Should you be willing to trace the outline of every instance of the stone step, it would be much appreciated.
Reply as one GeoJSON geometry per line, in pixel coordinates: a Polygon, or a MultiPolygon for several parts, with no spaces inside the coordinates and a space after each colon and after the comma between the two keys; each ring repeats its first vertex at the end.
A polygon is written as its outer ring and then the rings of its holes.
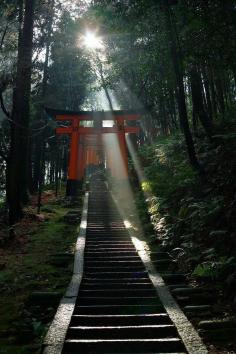
{"type": "Polygon", "coordinates": [[[130,239],[126,237],[121,237],[123,238],[118,237],[114,237],[110,238],[110,236],[105,237],[105,236],[100,237],[100,236],[92,238],[93,237],[87,237],[86,240],[86,245],[95,244],[101,244],[99,245],[106,244],[118,244],[120,243],[124,245],[129,244],[130,244],[130,239]]]}
{"type": "Polygon", "coordinates": [[[89,252],[97,251],[102,252],[102,250],[105,254],[105,252],[110,250],[113,251],[113,250],[117,252],[122,251],[133,251],[137,252],[133,245],[132,244],[128,245],[120,244],[122,245],[116,244],[118,245],[114,244],[115,245],[110,244],[104,245],[94,244],[93,246],[91,245],[86,245],[85,247],[85,251],[91,251],[89,252]]]}
{"type": "Polygon", "coordinates": [[[104,221],[106,224],[108,219],[108,221],[110,220],[115,221],[121,223],[123,222],[121,217],[118,215],[114,213],[108,213],[90,214],[89,212],[88,221],[94,222],[99,221],[104,221]]]}
{"type": "Polygon", "coordinates": [[[140,271],[134,272],[136,271],[126,272],[122,272],[110,271],[108,272],[102,272],[98,274],[99,273],[91,272],[86,272],[86,277],[91,278],[98,278],[102,279],[106,278],[107,280],[120,278],[127,279],[131,278],[136,279],[138,279],[147,276],[147,272],[145,271],[140,271]]]}
{"type": "Polygon", "coordinates": [[[129,236],[127,229],[123,229],[122,227],[122,230],[110,229],[108,230],[104,228],[104,230],[98,229],[94,229],[93,227],[92,233],[87,227],[86,234],[88,236],[92,235],[90,236],[93,237],[100,236],[102,235],[109,236],[109,235],[113,237],[118,236],[129,236]]]}
{"type": "Polygon", "coordinates": [[[79,325],[84,326],[111,326],[138,325],[148,325],[167,324],[171,324],[171,321],[166,313],[162,313],[158,314],[151,314],[129,315],[72,315],[71,326],[75,326],[79,325]]]}
{"type": "Polygon", "coordinates": [[[92,266],[85,265],[85,273],[89,272],[90,273],[95,273],[114,272],[121,272],[134,271],[132,272],[140,271],[144,271],[144,265],[129,265],[131,264],[123,265],[118,265],[120,264],[114,265],[114,264],[111,266],[100,266],[96,265],[92,266]]]}
{"type": "Polygon", "coordinates": [[[93,340],[69,339],[65,341],[64,350],[64,354],[73,353],[104,353],[102,354],[115,353],[117,354],[146,353],[152,352],[157,353],[166,353],[171,352],[184,351],[184,346],[179,338],[150,339],[117,339],[116,340],[108,339],[104,340],[104,339],[99,340],[95,339],[93,340]]]}
{"type": "Polygon", "coordinates": [[[92,266],[96,267],[103,266],[118,266],[132,267],[136,266],[138,267],[142,266],[144,269],[144,266],[141,260],[126,261],[120,260],[112,260],[112,258],[108,260],[99,259],[101,260],[85,259],[85,266],[92,266]]]}
{"type": "Polygon", "coordinates": [[[124,290],[133,290],[131,291],[140,290],[153,290],[153,285],[149,282],[131,282],[133,283],[125,282],[119,282],[113,283],[109,282],[103,283],[105,282],[82,282],[80,288],[81,292],[83,290],[98,290],[100,289],[105,291],[108,289],[113,290],[122,288],[124,290]]]}
{"type": "Polygon", "coordinates": [[[127,232],[126,228],[124,226],[120,225],[113,225],[110,227],[106,226],[102,224],[93,223],[95,224],[91,224],[87,225],[87,230],[90,232],[105,232],[107,234],[115,232],[127,232]]]}
{"type": "Polygon", "coordinates": [[[127,236],[129,235],[126,228],[122,227],[121,227],[118,229],[114,227],[105,227],[105,225],[103,225],[103,227],[96,228],[94,227],[87,227],[86,234],[87,236],[91,235],[92,236],[100,235],[102,234],[115,236],[118,235],[118,236],[121,235],[121,236],[123,235],[127,236]]]}
{"type": "Polygon", "coordinates": [[[85,246],[85,251],[91,251],[89,252],[97,251],[101,251],[105,252],[108,250],[132,250],[130,251],[134,250],[136,251],[133,245],[134,244],[127,244],[129,245],[123,244],[113,244],[111,243],[107,244],[103,244],[101,245],[97,243],[97,244],[92,245],[90,244],[85,246]]]}
{"type": "Polygon", "coordinates": [[[113,209],[114,210],[109,209],[108,211],[92,211],[92,207],[91,210],[89,213],[89,215],[90,217],[95,216],[103,216],[112,215],[113,217],[113,214],[116,218],[117,214],[117,210],[113,209]]]}
{"type": "Polygon", "coordinates": [[[127,256],[125,255],[121,257],[118,255],[119,256],[113,255],[107,255],[103,253],[99,253],[94,256],[89,256],[87,255],[85,259],[85,263],[87,261],[101,261],[101,260],[105,262],[106,261],[118,261],[127,262],[136,261],[141,262],[140,259],[140,257],[136,254],[129,256],[129,255],[127,256]]]}
{"type": "Polygon", "coordinates": [[[144,305],[142,304],[151,305],[155,305],[159,303],[161,303],[160,302],[156,296],[140,297],[131,297],[133,296],[127,297],[129,296],[123,297],[113,297],[107,296],[101,297],[103,296],[97,297],[90,297],[86,296],[84,297],[80,296],[77,300],[77,305],[87,305],[138,305],[144,305]]]}
{"type": "Polygon", "coordinates": [[[88,239],[86,240],[86,244],[90,246],[103,245],[110,245],[114,243],[118,245],[133,245],[131,241],[129,240],[120,240],[120,238],[114,239],[108,238],[106,239],[98,239],[94,240],[88,239]]]}
{"type": "Polygon", "coordinates": [[[136,283],[142,284],[140,283],[147,284],[152,284],[149,278],[149,277],[130,278],[125,279],[119,278],[107,278],[109,279],[103,278],[92,278],[85,275],[82,281],[82,284],[126,284],[138,284],[136,283]]]}
{"type": "Polygon", "coordinates": [[[124,256],[133,256],[137,255],[137,254],[136,250],[117,249],[115,250],[111,248],[110,249],[106,249],[106,252],[105,252],[102,250],[92,250],[90,251],[85,249],[85,257],[89,256],[98,257],[98,256],[105,257],[109,255],[110,256],[117,256],[121,258],[124,256]]]}
{"type": "Polygon", "coordinates": [[[168,324],[169,325],[150,325],[128,326],[73,326],[69,327],[67,334],[67,339],[124,339],[155,338],[162,338],[175,337],[177,336],[177,332],[176,328],[172,325],[168,324]]]}
{"type": "Polygon", "coordinates": [[[126,247],[127,246],[132,246],[134,247],[133,243],[129,240],[111,240],[107,239],[106,241],[96,240],[86,240],[86,245],[90,247],[100,247],[105,246],[103,247],[111,246],[115,246],[113,245],[120,246],[118,245],[126,247]]]}
{"type": "Polygon", "coordinates": [[[96,229],[96,232],[104,232],[104,234],[108,236],[114,232],[126,234],[127,236],[127,230],[122,226],[116,225],[112,225],[108,227],[108,226],[101,224],[93,224],[95,225],[88,224],[87,227],[88,232],[95,232],[96,229]]]}
{"type": "Polygon", "coordinates": [[[112,289],[108,288],[109,289],[96,289],[92,290],[84,289],[80,289],[80,296],[97,297],[101,296],[112,297],[121,297],[134,295],[142,297],[149,296],[157,296],[156,293],[155,289],[143,289],[135,288],[137,289],[132,288],[128,289],[126,288],[124,289],[120,288],[116,289],[112,289]]]}
{"type": "Polygon", "coordinates": [[[130,238],[128,234],[124,230],[118,229],[107,229],[103,228],[103,229],[97,227],[95,231],[95,229],[93,230],[90,228],[87,229],[86,238],[86,240],[96,240],[99,238],[104,238],[108,241],[110,237],[113,237],[122,240],[122,236],[126,241],[130,241],[130,238]]]}
{"type": "Polygon", "coordinates": [[[105,315],[109,314],[116,315],[126,315],[145,314],[154,314],[163,313],[163,306],[159,304],[154,304],[156,305],[89,305],[77,306],[74,314],[87,315],[105,315]]]}

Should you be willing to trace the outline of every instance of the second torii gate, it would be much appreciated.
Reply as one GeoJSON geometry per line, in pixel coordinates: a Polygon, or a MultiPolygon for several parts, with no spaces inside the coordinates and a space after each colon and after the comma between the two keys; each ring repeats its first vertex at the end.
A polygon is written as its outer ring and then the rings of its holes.
{"type": "Polygon", "coordinates": [[[66,134],[70,135],[70,153],[68,170],[67,191],[68,196],[76,195],[77,189],[82,182],[84,178],[86,167],[90,165],[98,165],[104,161],[102,155],[106,154],[106,168],[110,169],[112,176],[120,180],[128,179],[128,153],[125,136],[126,132],[136,134],[140,131],[138,126],[128,126],[127,122],[132,121],[136,121],[140,119],[139,113],[132,111],[123,111],[119,110],[111,112],[97,111],[82,111],[76,112],[45,109],[49,115],[54,117],[59,124],[65,124],[56,128],[56,134],[66,134]],[[103,121],[112,121],[114,126],[108,127],[103,127],[103,121]],[[83,126],[83,121],[89,121],[93,122],[93,126],[83,126]],[[102,134],[109,134],[107,140],[102,134]],[[103,149],[106,144],[105,151],[103,149]]]}

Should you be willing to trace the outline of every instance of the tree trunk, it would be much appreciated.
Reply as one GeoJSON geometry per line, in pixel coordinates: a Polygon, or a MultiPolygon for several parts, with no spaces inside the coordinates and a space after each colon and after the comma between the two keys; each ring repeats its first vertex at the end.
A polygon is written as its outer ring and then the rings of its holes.
{"type": "Polygon", "coordinates": [[[32,192],[37,192],[39,187],[40,174],[41,164],[41,160],[43,145],[43,132],[45,124],[45,120],[39,119],[34,122],[33,127],[37,132],[34,137],[35,138],[31,139],[33,147],[32,152],[33,156],[32,173],[33,177],[33,181],[32,192]]]}
{"type": "Polygon", "coordinates": [[[181,62],[179,50],[177,49],[177,45],[176,34],[173,27],[172,21],[169,4],[169,0],[163,0],[163,5],[165,16],[166,26],[169,39],[171,47],[171,57],[173,64],[176,82],[177,88],[177,96],[180,125],[183,131],[185,138],[188,154],[191,165],[201,173],[202,172],[202,168],[199,163],[196,154],[193,140],[189,125],[187,114],[183,77],[182,67],[181,62]]]}
{"type": "Polygon", "coordinates": [[[209,67],[208,69],[209,75],[209,83],[211,96],[212,102],[212,110],[213,116],[216,120],[217,114],[217,105],[216,94],[214,82],[214,74],[212,68],[209,67]]]}
{"type": "Polygon", "coordinates": [[[56,153],[55,170],[55,195],[57,198],[58,194],[58,190],[60,177],[60,149],[57,138],[56,136],[56,153]]]}
{"type": "Polygon", "coordinates": [[[112,111],[114,110],[113,107],[112,101],[108,90],[107,87],[103,73],[103,68],[102,63],[98,55],[97,56],[98,66],[100,77],[102,82],[102,86],[105,92],[105,94],[107,98],[111,112],[112,111]]]}
{"type": "Polygon", "coordinates": [[[192,96],[193,108],[193,116],[198,117],[209,139],[211,140],[212,132],[212,127],[211,122],[206,112],[204,107],[203,96],[202,87],[202,83],[200,75],[195,66],[196,65],[193,65],[190,73],[191,87],[192,96]]]}
{"type": "Polygon", "coordinates": [[[216,84],[217,97],[219,106],[219,110],[222,116],[223,121],[225,117],[225,102],[223,89],[222,82],[221,74],[219,73],[217,73],[216,78],[215,84],[216,84]]]}
{"type": "Polygon", "coordinates": [[[212,124],[213,120],[213,116],[212,105],[210,94],[210,90],[209,81],[207,74],[206,69],[203,64],[202,68],[203,82],[206,94],[207,109],[209,118],[212,124]]]}
{"type": "Polygon", "coordinates": [[[31,141],[30,139],[29,146],[29,155],[28,172],[28,185],[29,193],[32,194],[33,192],[33,176],[32,159],[32,146],[31,141]]]}
{"type": "Polygon", "coordinates": [[[19,35],[19,41],[17,67],[17,74],[13,97],[13,104],[11,128],[11,143],[7,170],[7,199],[9,207],[9,220],[11,226],[20,219],[22,215],[22,205],[28,201],[28,174],[29,152],[29,118],[31,82],[32,58],[33,36],[34,8],[34,0],[25,0],[25,8],[22,34],[20,28],[19,35]]]}
{"type": "Polygon", "coordinates": [[[53,21],[54,7],[55,1],[51,0],[50,6],[48,10],[46,34],[46,45],[45,58],[43,68],[43,75],[41,91],[41,105],[39,115],[39,119],[36,123],[36,125],[41,132],[34,140],[35,149],[34,158],[34,171],[33,188],[35,192],[39,190],[39,184],[41,180],[41,175],[40,171],[42,164],[41,157],[45,155],[41,152],[44,148],[45,140],[46,119],[44,115],[43,110],[44,101],[46,93],[48,78],[48,66],[50,53],[51,39],[53,21]]]}
{"type": "Polygon", "coordinates": [[[235,63],[232,63],[230,69],[231,67],[231,70],[233,75],[234,83],[235,88],[236,86],[236,67],[235,63]]]}
{"type": "Polygon", "coordinates": [[[179,128],[177,120],[176,106],[175,97],[175,93],[173,89],[171,88],[169,88],[170,105],[170,109],[172,118],[172,125],[174,130],[178,130],[179,128]]]}

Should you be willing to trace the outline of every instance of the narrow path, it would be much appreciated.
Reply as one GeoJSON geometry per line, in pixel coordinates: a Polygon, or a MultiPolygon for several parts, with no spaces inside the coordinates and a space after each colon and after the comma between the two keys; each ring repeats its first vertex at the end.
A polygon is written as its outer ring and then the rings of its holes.
{"type": "MultiPolygon", "coordinates": [[[[79,292],[73,307],[68,324],[65,340],[62,346],[58,345],[57,349],[48,342],[45,353],[61,353],[61,348],[63,354],[79,353],[83,354],[92,353],[141,353],[145,354],[156,353],[189,353],[180,336],[176,327],[159,297],[148,272],[134,245],[112,198],[103,181],[94,179],[91,184],[91,191],[89,196],[86,235],[86,243],[84,253],[84,270],[82,280],[79,287],[79,292]]],[[[207,353],[205,349],[196,351],[198,353],[207,353]]],[[[71,300],[68,294],[66,302],[71,300]]],[[[55,333],[61,331],[57,329],[55,333]]]]}

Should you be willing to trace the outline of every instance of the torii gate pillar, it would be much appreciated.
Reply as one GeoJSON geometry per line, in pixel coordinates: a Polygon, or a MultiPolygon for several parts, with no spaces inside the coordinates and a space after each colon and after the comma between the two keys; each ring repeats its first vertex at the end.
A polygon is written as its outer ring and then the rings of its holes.
{"type": "MultiPolygon", "coordinates": [[[[121,161],[123,165],[120,171],[120,177],[122,179],[127,179],[128,177],[128,151],[125,136],[125,134],[124,119],[120,118],[118,118],[117,121],[118,131],[118,135],[119,145],[120,149],[121,161]]],[[[119,176],[117,176],[118,177],[119,179],[119,176]]]]}
{"type": "Polygon", "coordinates": [[[68,170],[68,176],[66,188],[66,195],[71,196],[75,196],[77,193],[78,187],[80,186],[81,182],[78,178],[78,173],[79,165],[81,170],[82,168],[82,162],[79,158],[79,145],[80,141],[79,126],[79,121],[75,119],[72,120],[71,129],[72,127],[70,146],[70,154],[68,170]]]}

